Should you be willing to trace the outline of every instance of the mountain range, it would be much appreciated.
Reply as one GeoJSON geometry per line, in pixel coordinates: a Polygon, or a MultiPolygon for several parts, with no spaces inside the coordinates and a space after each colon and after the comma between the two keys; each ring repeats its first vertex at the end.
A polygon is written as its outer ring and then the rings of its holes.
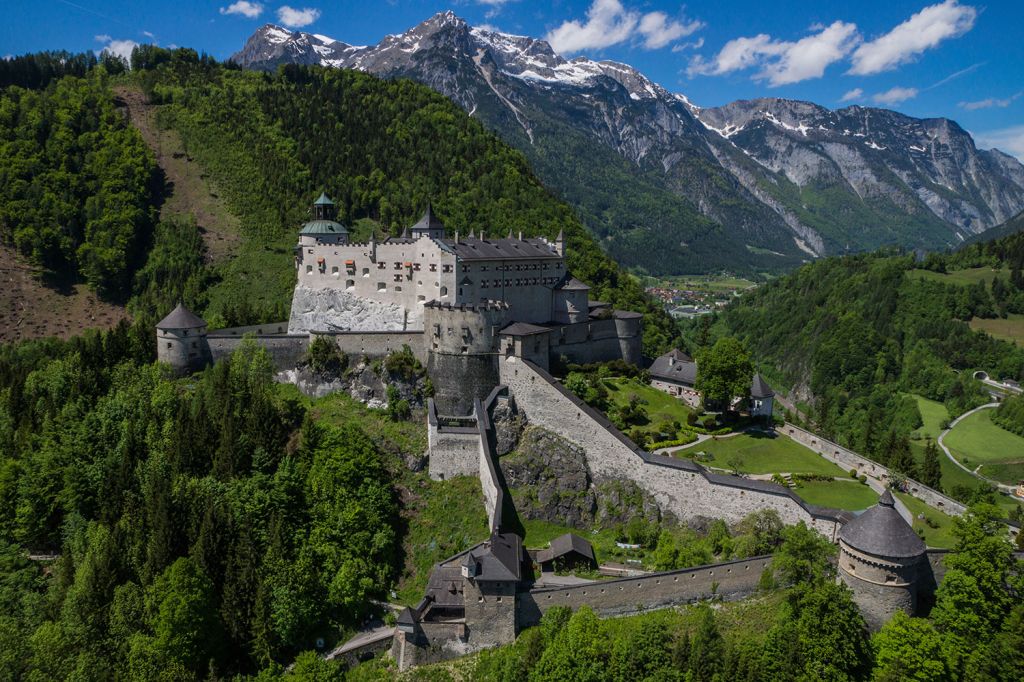
{"type": "Polygon", "coordinates": [[[269,24],[258,29],[231,59],[245,68],[271,70],[285,63],[357,69],[387,78],[406,77],[423,83],[447,96],[527,156],[542,181],[572,204],[612,257],[635,270],[661,275],[719,271],[756,272],[784,270],[810,258],[894,244],[910,248],[936,249],[954,246],[1024,211],[1024,165],[998,150],[979,150],[970,135],[949,118],[918,119],[884,109],[853,106],[833,111],[813,103],[774,98],[738,101],[720,107],[703,108],[657,84],[626,64],[578,57],[567,61],[542,40],[472,27],[451,12],[443,12],[399,35],[389,35],[374,46],[355,46],[322,35],[291,31],[269,24]]]}

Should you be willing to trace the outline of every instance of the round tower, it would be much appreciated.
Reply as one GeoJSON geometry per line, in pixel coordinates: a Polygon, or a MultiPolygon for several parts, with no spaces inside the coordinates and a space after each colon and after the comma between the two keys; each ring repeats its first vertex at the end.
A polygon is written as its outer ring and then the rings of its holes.
{"type": "Polygon", "coordinates": [[[886,489],[877,504],[843,526],[839,535],[839,576],[853,591],[855,601],[871,630],[879,630],[899,609],[911,616],[916,612],[918,592],[927,564],[925,544],[895,508],[895,501],[890,491],[886,489]]]}
{"type": "Polygon", "coordinates": [[[207,338],[207,323],[179,302],[172,312],[157,324],[157,359],[171,366],[177,374],[183,375],[199,370],[212,363],[212,357],[207,338]]]}

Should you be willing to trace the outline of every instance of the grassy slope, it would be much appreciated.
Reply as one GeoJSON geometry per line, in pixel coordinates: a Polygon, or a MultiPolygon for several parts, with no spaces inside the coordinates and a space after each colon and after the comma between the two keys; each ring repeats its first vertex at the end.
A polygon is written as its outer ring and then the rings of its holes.
{"type": "Polygon", "coordinates": [[[998,427],[991,420],[991,410],[985,410],[969,416],[958,424],[946,437],[944,442],[956,458],[970,468],[982,464],[995,464],[1000,466],[983,466],[981,473],[1013,485],[1024,478],[1024,438],[998,427]]]}
{"type": "Polygon", "coordinates": [[[293,385],[280,385],[280,391],[310,406],[314,419],[336,424],[347,422],[357,422],[385,455],[385,461],[394,478],[402,509],[403,565],[396,590],[399,603],[414,604],[422,597],[431,568],[436,562],[485,539],[487,535],[487,521],[479,479],[471,477],[459,477],[444,481],[432,481],[426,471],[412,472],[405,466],[404,455],[425,452],[427,445],[422,415],[414,415],[411,421],[391,422],[383,411],[370,409],[345,394],[336,393],[313,401],[301,395],[293,385]]]}
{"type": "Polygon", "coordinates": [[[929,547],[944,548],[952,548],[955,543],[955,539],[951,532],[953,521],[952,517],[927,505],[913,496],[902,493],[895,494],[905,505],[914,516],[913,528],[921,534],[923,532],[924,540],[929,547]],[[933,528],[924,520],[919,518],[922,514],[933,522],[937,527],[933,528]]]}
{"type": "Polygon", "coordinates": [[[946,273],[940,273],[927,270],[912,270],[907,273],[909,278],[934,281],[946,284],[973,285],[980,281],[990,284],[995,277],[1008,281],[1010,273],[1009,269],[1005,268],[978,267],[961,270],[957,270],[946,273]]]}
{"type": "Polygon", "coordinates": [[[677,422],[682,425],[686,424],[687,416],[692,410],[677,398],[673,397],[662,391],[633,379],[607,379],[603,383],[608,392],[608,401],[617,407],[628,404],[632,395],[637,395],[644,403],[650,422],[642,427],[642,430],[657,433],[665,430],[661,425],[666,423],[677,422]]]}
{"type": "Polygon", "coordinates": [[[992,319],[974,318],[970,321],[970,326],[973,330],[985,332],[995,338],[1012,342],[1024,348],[1024,314],[1009,313],[1005,319],[997,318],[992,319]]]}
{"type": "Polygon", "coordinates": [[[682,450],[677,454],[689,456],[702,451],[712,456],[711,461],[701,461],[705,465],[722,468],[732,468],[729,462],[737,456],[741,461],[740,469],[743,473],[756,474],[786,473],[817,474],[832,476],[843,476],[847,473],[817,454],[785,436],[779,435],[772,437],[755,432],[705,441],[682,450]]]}
{"type": "Polygon", "coordinates": [[[834,480],[832,481],[808,481],[800,483],[794,490],[802,499],[811,504],[845,510],[856,511],[865,509],[875,504],[879,496],[867,485],[853,481],[834,480]]]}
{"type": "Polygon", "coordinates": [[[916,400],[923,424],[914,434],[916,440],[923,440],[927,438],[937,439],[941,432],[943,422],[951,418],[944,404],[913,394],[909,394],[916,400]]]}

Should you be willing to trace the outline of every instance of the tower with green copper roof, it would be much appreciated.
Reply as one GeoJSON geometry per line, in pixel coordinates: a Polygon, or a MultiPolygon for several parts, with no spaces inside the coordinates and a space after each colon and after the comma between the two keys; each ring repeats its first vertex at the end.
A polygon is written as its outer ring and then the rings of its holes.
{"type": "Polygon", "coordinates": [[[336,220],[336,207],[334,203],[323,191],[312,205],[312,219],[304,224],[300,231],[300,246],[312,246],[318,244],[347,244],[349,240],[348,229],[336,220]]]}

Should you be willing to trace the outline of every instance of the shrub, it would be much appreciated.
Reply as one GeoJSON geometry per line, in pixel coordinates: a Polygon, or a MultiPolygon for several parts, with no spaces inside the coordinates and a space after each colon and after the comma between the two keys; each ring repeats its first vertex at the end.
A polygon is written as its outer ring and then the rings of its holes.
{"type": "Polygon", "coordinates": [[[711,429],[717,426],[717,422],[716,418],[712,415],[708,415],[703,419],[702,424],[704,428],[711,429]]]}
{"type": "Polygon", "coordinates": [[[850,468],[849,473],[850,477],[855,479],[858,478],[857,468],[850,468]]]}
{"type": "Polygon", "coordinates": [[[698,420],[698,416],[695,412],[691,412],[687,414],[686,420],[688,425],[693,426],[697,424],[698,420]]]}
{"type": "Polygon", "coordinates": [[[338,376],[345,371],[349,363],[348,356],[339,349],[331,337],[319,335],[314,337],[307,350],[305,360],[308,367],[315,373],[333,376],[338,376]]]}
{"type": "Polygon", "coordinates": [[[861,484],[867,484],[867,476],[864,474],[862,474],[857,477],[861,484]]]}
{"type": "Polygon", "coordinates": [[[647,447],[651,450],[654,450],[671,447],[676,447],[690,444],[696,441],[698,437],[696,433],[685,431],[680,434],[680,436],[673,440],[666,440],[652,443],[647,447]]]}

